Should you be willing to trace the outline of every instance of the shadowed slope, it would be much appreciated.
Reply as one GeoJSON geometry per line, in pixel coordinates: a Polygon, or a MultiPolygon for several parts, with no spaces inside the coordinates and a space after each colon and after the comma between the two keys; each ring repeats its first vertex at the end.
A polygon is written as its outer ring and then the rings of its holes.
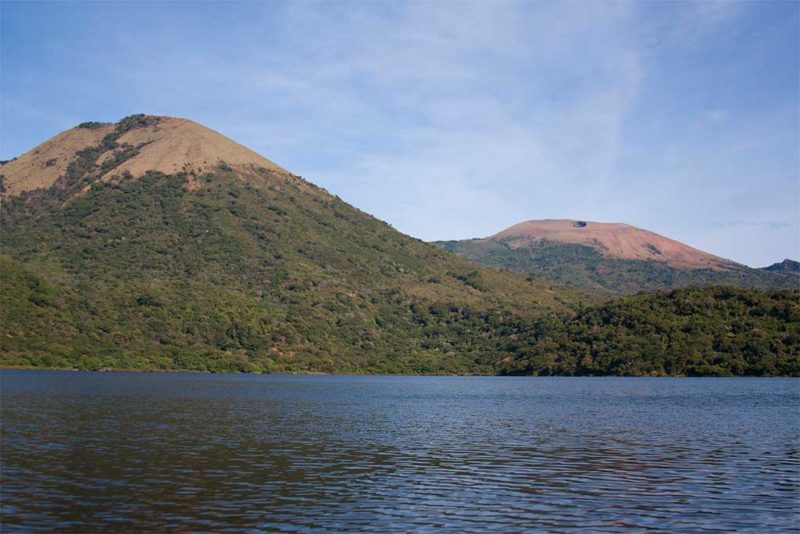
{"type": "Polygon", "coordinates": [[[789,259],[785,259],[782,261],[760,269],[764,271],[782,273],[790,273],[796,275],[800,275],[800,262],[793,260],[789,259]]]}

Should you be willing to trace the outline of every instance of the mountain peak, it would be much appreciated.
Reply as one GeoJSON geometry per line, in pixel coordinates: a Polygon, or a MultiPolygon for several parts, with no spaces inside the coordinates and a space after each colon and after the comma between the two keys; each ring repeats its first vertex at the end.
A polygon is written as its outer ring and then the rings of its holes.
{"type": "Polygon", "coordinates": [[[82,153],[93,156],[99,181],[107,181],[113,176],[129,174],[135,177],[154,171],[170,174],[208,169],[223,163],[232,166],[253,166],[279,172],[287,172],[266,158],[209,128],[184,118],[138,114],[127,117],[116,123],[86,122],[59,134],[15,159],[2,164],[0,171],[3,177],[4,195],[14,196],[29,190],[50,187],[68,172],[68,168],[82,153]]]}
{"type": "Polygon", "coordinates": [[[800,274],[800,262],[793,260],[787,258],[780,262],[775,263],[767,267],[760,268],[762,270],[772,272],[783,272],[796,274],[800,274]]]}
{"type": "Polygon", "coordinates": [[[273,162],[213,130],[188,119],[173,117],[145,116],[141,119],[141,126],[129,129],[117,140],[119,144],[144,147],[138,155],[126,161],[113,171],[118,174],[128,171],[136,177],[150,170],[171,174],[182,170],[186,167],[212,167],[222,162],[231,165],[254,165],[277,171],[285,171],[273,162]]]}
{"type": "Polygon", "coordinates": [[[593,248],[605,256],[612,258],[661,261],[682,268],[709,268],[716,269],[733,263],[731,262],[652,232],[622,223],[607,223],[579,220],[564,219],[554,220],[529,220],[510,227],[486,239],[496,241],[502,240],[513,248],[523,247],[536,240],[584,245],[593,248]]]}
{"type": "MultiPolygon", "coordinates": [[[[140,368],[159,362],[205,369],[280,371],[394,370],[455,372],[460,367],[478,372],[492,369],[487,357],[503,339],[487,332],[492,325],[531,321],[546,310],[564,310],[572,303],[592,299],[551,284],[477,266],[401,233],[217,133],[185,119],[136,115],[114,124],[84,123],[0,169],[2,173],[24,163],[30,166],[61,154],[69,163],[48,177],[52,186],[5,198],[0,220],[4,254],[0,255],[0,364],[34,358],[92,359],[89,368],[140,368]]],[[[8,174],[14,192],[24,189],[18,174],[8,174]]],[[[47,168],[65,164],[58,159],[47,168]]]]}

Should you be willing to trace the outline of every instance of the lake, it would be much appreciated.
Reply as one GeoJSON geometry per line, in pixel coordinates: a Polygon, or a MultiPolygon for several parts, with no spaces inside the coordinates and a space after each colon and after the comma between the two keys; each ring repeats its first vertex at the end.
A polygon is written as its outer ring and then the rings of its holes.
{"type": "Polygon", "coordinates": [[[186,530],[485,531],[554,530],[719,529],[785,531],[800,528],[800,381],[796,379],[753,379],[399,377],[225,375],[182,373],[98,373],[8,370],[0,372],[2,403],[2,485],[0,489],[3,530],[161,530],[175,526],[186,530]]]}

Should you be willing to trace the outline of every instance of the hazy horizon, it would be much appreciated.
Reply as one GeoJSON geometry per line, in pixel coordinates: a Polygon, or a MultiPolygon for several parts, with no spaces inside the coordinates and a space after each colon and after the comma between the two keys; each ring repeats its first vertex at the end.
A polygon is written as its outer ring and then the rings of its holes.
{"type": "Polygon", "coordinates": [[[628,223],[756,268],[800,255],[799,184],[800,105],[800,8],[796,2],[614,2],[370,3],[99,3],[3,2],[0,6],[2,57],[0,158],[10,160],[63,130],[89,120],[114,121],[133,113],[183,116],[211,127],[413,236],[426,240],[480,238],[529,219],[570,219],[628,223]]]}

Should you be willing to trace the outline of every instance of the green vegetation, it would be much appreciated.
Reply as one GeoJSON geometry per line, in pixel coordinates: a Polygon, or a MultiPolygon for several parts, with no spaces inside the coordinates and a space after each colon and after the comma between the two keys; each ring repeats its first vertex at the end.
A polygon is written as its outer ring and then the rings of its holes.
{"type": "Polygon", "coordinates": [[[0,264],[0,318],[2,342],[0,361],[4,366],[101,368],[418,373],[492,373],[501,341],[493,326],[505,322],[520,324],[532,317],[588,300],[572,290],[556,292],[552,284],[480,267],[399,232],[306,182],[286,173],[220,164],[212,173],[165,175],[153,172],[137,179],[118,178],[99,183],[101,155],[120,152],[115,139],[136,118],[122,123],[100,145],[79,152],[64,176],[52,189],[24,194],[7,202],[2,212],[2,260],[0,264]]]}
{"type": "Polygon", "coordinates": [[[594,249],[583,245],[540,241],[526,247],[512,248],[503,241],[465,240],[435,243],[447,250],[483,264],[525,274],[533,278],[539,277],[584,290],[613,294],[630,294],[638,292],[696,286],[729,285],[737,287],[766,289],[775,288],[800,288],[800,279],[788,272],[773,272],[741,266],[724,270],[702,269],[689,270],[676,268],[659,261],[617,259],[605,257],[594,249]]]}
{"type": "Polygon", "coordinates": [[[625,297],[621,300],[585,309],[572,316],[543,318],[513,341],[513,346],[505,349],[516,353],[516,357],[502,362],[500,372],[505,374],[544,375],[573,375],[692,376],[711,375],[800,376],[800,290],[785,290],[765,292],[725,287],[683,289],[625,297]]]}
{"type": "MultiPolygon", "coordinates": [[[[116,167],[146,147],[118,143],[124,132],[152,124],[157,118],[137,114],[122,121],[97,145],[78,152],[54,187],[4,199],[0,220],[0,366],[95,369],[109,368],[259,372],[583,374],[798,374],[798,291],[770,292],[716,288],[638,295],[602,305],[598,297],[545,280],[478,265],[439,248],[404,235],[302,179],[282,171],[218,162],[211,172],[112,176],[116,167]]],[[[558,248],[562,260],[596,258],[581,247],[558,248]]],[[[494,258],[504,261],[501,248],[494,258]]]]}
{"type": "Polygon", "coordinates": [[[86,129],[98,129],[103,127],[107,125],[108,123],[99,122],[95,121],[88,121],[90,122],[85,122],[78,124],[77,128],[86,129]]]}

